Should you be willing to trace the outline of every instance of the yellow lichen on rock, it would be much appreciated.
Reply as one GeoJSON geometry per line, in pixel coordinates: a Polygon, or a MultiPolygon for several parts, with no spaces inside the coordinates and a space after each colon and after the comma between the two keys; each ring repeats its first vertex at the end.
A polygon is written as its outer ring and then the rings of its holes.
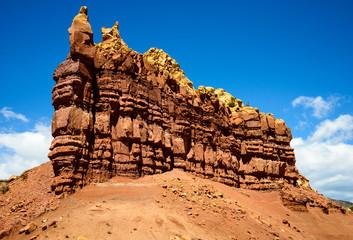
{"type": "Polygon", "coordinates": [[[297,186],[305,188],[309,188],[310,186],[309,182],[308,181],[304,181],[304,182],[301,180],[297,180],[296,182],[297,186]]]}
{"type": "Polygon", "coordinates": [[[102,43],[95,44],[96,54],[95,60],[95,64],[97,68],[113,69],[121,65],[121,64],[131,52],[138,54],[128,47],[126,43],[121,39],[120,34],[118,29],[119,27],[119,22],[116,22],[112,28],[107,28],[103,27],[101,28],[102,36],[102,43]]]}
{"type": "MultiPolygon", "coordinates": [[[[151,48],[142,55],[145,67],[151,72],[157,75],[175,80],[175,82],[186,87],[189,92],[216,96],[224,105],[229,107],[232,112],[241,111],[245,111],[250,112],[254,111],[258,112],[258,108],[246,107],[244,106],[243,101],[234,97],[223,89],[215,89],[211,87],[198,86],[198,91],[194,90],[193,84],[185,75],[184,71],[180,69],[180,65],[165,52],[161,49],[151,48]]],[[[116,22],[112,28],[101,27],[102,35],[102,42],[95,45],[96,51],[97,52],[96,61],[97,65],[109,68],[109,66],[115,65],[131,52],[138,54],[128,47],[121,38],[118,28],[119,28],[119,22],[116,22]]]]}
{"type": "Polygon", "coordinates": [[[80,9],[79,14],[75,16],[73,20],[73,24],[77,24],[79,23],[83,24],[83,26],[86,24],[88,24],[90,28],[90,25],[88,21],[88,15],[87,13],[88,11],[86,6],[82,6],[80,9]]]}
{"type": "Polygon", "coordinates": [[[234,97],[230,94],[226,92],[225,91],[225,90],[221,88],[217,89],[212,88],[214,87],[209,87],[199,86],[198,90],[200,94],[214,95],[218,97],[218,99],[231,109],[232,112],[237,111],[244,110],[245,108],[243,103],[242,100],[238,99],[234,97]]]}
{"type": "Polygon", "coordinates": [[[119,31],[119,23],[118,20],[112,28],[107,28],[103,27],[101,28],[102,36],[102,42],[95,45],[96,47],[96,51],[99,53],[103,53],[101,54],[106,55],[110,53],[113,54],[119,51],[123,54],[127,54],[132,49],[129,49],[126,43],[121,39],[119,31]]]}
{"type": "Polygon", "coordinates": [[[214,92],[218,97],[220,101],[221,101],[226,105],[230,107],[231,111],[236,111],[241,109],[244,108],[244,104],[243,104],[242,100],[238,99],[234,97],[230,94],[226,92],[225,91],[224,89],[220,88],[218,90],[217,88],[214,92]]]}
{"type": "MultiPolygon", "coordinates": [[[[180,85],[185,86],[189,92],[196,93],[192,83],[185,75],[184,71],[180,69],[180,66],[177,62],[161,49],[151,48],[143,54],[143,60],[149,71],[150,71],[158,75],[166,76],[176,81],[180,85]]],[[[119,22],[116,22],[112,28],[101,27],[102,35],[102,42],[95,45],[98,55],[104,56],[104,62],[109,58],[121,58],[121,56],[126,55],[131,51],[120,37],[119,29],[119,22]]],[[[242,100],[235,98],[224,90],[220,88],[216,90],[212,87],[208,87],[200,86],[197,91],[202,94],[215,95],[219,98],[220,101],[230,108],[232,112],[237,111],[245,110],[242,100]]],[[[252,108],[248,107],[248,110],[255,110],[252,108]]]]}
{"type": "Polygon", "coordinates": [[[250,112],[255,112],[259,113],[259,109],[255,107],[246,106],[240,109],[243,111],[250,112]]]}
{"type": "Polygon", "coordinates": [[[180,69],[180,65],[166,53],[161,49],[153,48],[152,48],[143,54],[143,58],[146,63],[154,70],[154,73],[169,76],[169,78],[173,79],[180,85],[186,86],[187,89],[192,92],[196,92],[193,86],[193,84],[185,75],[184,71],[180,69]]]}
{"type": "Polygon", "coordinates": [[[214,91],[215,91],[213,87],[209,87],[199,86],[198,88],[198,92],[201,94],[212,95],[210,96],[215,95],[214,91]]]}

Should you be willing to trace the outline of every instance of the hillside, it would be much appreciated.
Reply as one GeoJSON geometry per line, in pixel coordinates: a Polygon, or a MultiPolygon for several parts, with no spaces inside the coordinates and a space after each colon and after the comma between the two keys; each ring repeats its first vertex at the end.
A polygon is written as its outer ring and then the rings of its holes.
{"type": "Polygon", "coordinates": [[[352,209],[353,209],[353,203],[348,201],[339,200],[333,199],[329,199],[332,200],[332,201],[337,203],[339,204],[345,208],[352,209]]]}
{"type": "MultiPolygon", "coordinates": [[[[353,213],[342,214],[339,210],[331,209],[328,214],[315,207],[308,207],[308,212],[300,212],[291,210],[283,206],[279,191],[262,191],[234,188],[175,169],[171,172],[134,179],[123,177],[116,177],[105,183],[99,183],[88,186],[61,200],[59,204],[53,206],[23,225],[33,222],[37,227],[34,231],[28,234],[19,232],[24,226],[17,226],[2,239],[6,240],[29,239],[83,239],[78,237],[84,237],[90,240],[109,239],[185,239],[202,240],[213,239],[321,239],[353,239],[351,228],[353,221],[353,213]]],[[[4,208],[13,207],[14,203],[8,204],[5,199],[11,196],[13,200],[26,199],[23,195],[30,193],[34,196],[48,195],[38,201],[42,203],[49,202],[56,196],[47,193],[47,187],[37,188],[33,187],[41,185],[41,179],[37,177],[52,171],[49,164],[45,164],[28,172],[28,181],[24,182],[20,179],[16,180],[10,187],[10,191],[1,196],[2,216],[4,216],[4,208]]],[[[19,214],[23,214],[22,209],[29,213],[38,208],[34,200],[23,207],[14,211],[5,220],[17,215],[16,220],[20,220],[19,214]]],[[[9,226],[9,221],[5,221],[5,225],[9,226]]],[[[5,228],[2,222],[1,229],[5,228]]]]}

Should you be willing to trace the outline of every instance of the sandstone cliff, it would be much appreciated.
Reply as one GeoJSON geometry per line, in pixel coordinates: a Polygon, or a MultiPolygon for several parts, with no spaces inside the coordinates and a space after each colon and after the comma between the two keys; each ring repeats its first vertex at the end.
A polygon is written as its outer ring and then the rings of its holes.
{"type": "Polygon", "coordinates": [[[168,171],[174,168],[179,168],[232,186],[255,189],[281,189],[285,183],[296,185],[300,176],[295,165],[294,151],[289,144],[292,138],[290,130],[281,119],[275,119],[273,115],[261,113],[257,108],[245,107],[241,100],[235,98],[221,89],[215,89],[208,87],[200,87],[196,90],[180,68],[179,64],[166,53],[154,47],[142,55],[129,48],[120,37],[118,21],[112,28],[102,28],[102,43],[93,44],[93,34],[88,20],[87,7],[82,7],[69,29],[71,46],[68,59],[59,65],[53,77],[56,82],[52,92],[55,111],[52,123],[52,134],[54,138],[49,156],[52,162],[55,175],[53,187],[56,193],[68,192],[92,182],[101,182],[117,175],[126,175],[134,177],[168,171]]]}

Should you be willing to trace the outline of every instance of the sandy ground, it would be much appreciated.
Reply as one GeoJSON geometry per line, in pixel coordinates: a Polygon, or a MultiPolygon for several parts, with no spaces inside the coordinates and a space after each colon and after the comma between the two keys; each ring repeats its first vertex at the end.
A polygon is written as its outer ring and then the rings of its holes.
{"type": "Polygon", "coordinates": [[[28,234],[24,233],[19,234],[20,226],[2,239],[78,239],[84,237],[90,240],[111,239],[131,239],[135,240],[144,239],[174,239],[194,240],[240,239],[353,239],[353,216],[350,212],[346,214],[336,211],[326,214],[317,208],[310,208],[308,212],[294,212],[283,206],[278,191],[263,192],[234,188],[189,174],[179,170],[174,170],[163,174],[134,179],[119,177],[114,178],[106,183],[100,183],[83,188],[74,194],[62,200],[55,210],[51,208],[38,217],[34,218],[33,222],[37,227],[34,231],[28,234]]]}

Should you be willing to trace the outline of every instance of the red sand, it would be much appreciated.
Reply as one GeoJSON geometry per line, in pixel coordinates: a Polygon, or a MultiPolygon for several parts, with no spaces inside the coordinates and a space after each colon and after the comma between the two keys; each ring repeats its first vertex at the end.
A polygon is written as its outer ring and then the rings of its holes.
{"type": "Polygon", "coordinates": [[[88,186],[68,197],[63,199],[54,211],[57,200],[51,201],[56,198],[52,193],[48,193],[50,186],[51,166],[47,163],[30,170],[26,182],[19,178],[13,182],[9,192],[1,196],[1,231],[14,227],[4,239],[77,239],[81,236],[90,240],[109,239],[179,239],[231,239],[353,239],[353,215],[350,211],[346,214],[336,211],[326,214],[319,208],[309,208],[309,212],[294,212],[283,206],[278,191],[264,192],[234,188],[189,174],[179,170],[175,170],[163,174],[134,179],[119,177],[113,178],[109,182],[88,186]],[[38,228],[30,234],[19,234],[19,230],[32,219],[38,228]],[[6,212],[20,201],[26,201],[26,207],[19,208],[7,217],[6,212]],[[27,213],[27,221],[22,223],[23,213],[27,213]],[[26,208],[26,212],[20,210],[26,208]],[[43,225],[46,229],[42,230],[43,225]]]}

